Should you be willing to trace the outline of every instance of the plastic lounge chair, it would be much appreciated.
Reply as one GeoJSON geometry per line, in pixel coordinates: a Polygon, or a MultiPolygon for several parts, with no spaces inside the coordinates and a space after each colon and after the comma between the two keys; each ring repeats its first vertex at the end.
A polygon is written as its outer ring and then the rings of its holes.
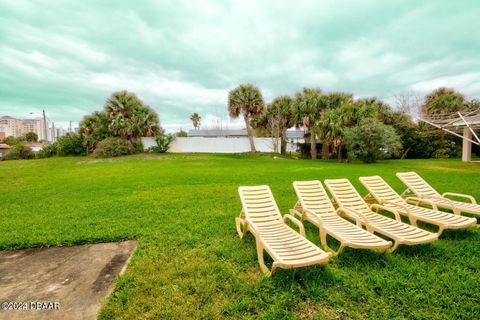
{"type": "Polygon", "coordinates": [[[282,217],[269,187],[265,185],[259,186],[239,187],[238,190],[243,208],[239,217],[236,218],[236,225],[238,233],[241,239],[248,230],[254,235],[256,240],[257,252],[259,263],[262,271],[268,275],[273,274],[277,268],[289,269],[317,264],[324,265],[328,263],[330,255],[305,238],[305,233],[303,225],[299,220],[289,214],[287,214],[282,217]],[[264,262],[263,255],[264,250],[272,257],[273,263],[271,271],[267,267],[264,262]],[[284,222],[288,219],[298,226],[300,232],[299,234],[284,222]]]}
{"type": "Polygon", "coordinates": [[[320,181],[315,180],[313,181],[295,181],[293,185],[298,198],[299,199],[294,208],[289,213],[298,215],[303,220],[307,220],[319,228],[320,238],[323,247],[337,255],[346,247],[368,249],[372,249],[381,252],[383,252],[393,244],[363,229],[342,218],[337,214],[334,207],[330,201],[326,192],[320,181]],[[327,243],[327,234],[340,242],[340,247],[336,252],[330,248],[327,243]]]}
{"type": "Polygon", "coordinates": [[[437,233],[440,236],[444,229],[464,229],[476,224],[476,219],[452,214],[450,213],[439,211],[436,209],[431,209],[418,206],[409,203],[409,201],[405,200],[379,176],[370,176],[368,177],[360,177],[359,179],[369,192],[367,197],[371,196],[380,204],[397,211],[400,214],[408,217],[410,222],[413,226],[417,226],[416,221],[421,221],[438,226],[439,228],[437,233]]]}
{"type": "Polygon", "coordinates": [[[442,194],[439,193],[415,172],[400,172],[395,175],[408,187],[402,194],[407,200],[415,201],[417,205],[426,204],[432,206],[432,208],[436,209],[440,208],[452,210],[454,214],[460,215],[463,212],[480,216],[480,206],[473,197],[469,195],[449,192],[446,192],[442,194]],[[461,197],[470,200],[470,203],[450,199],[445,196],[461,197]],[[409,192],[414,193],[415,197],[408,196],[409,192]]]}
{"type": "Polygon", "coordinates": [[[351,219],[356,220],[358,224],[364,225],[369,232],[376,232],[394,240],[394,245],[390,251],[394,251],[400,244],[411,245],[429,243],[437,239],[438,235],[416,227],[403,223],[400,216],[397,211],[379,204],[368,205],[347,179],[334,179],[332,180],[325,180],[325,183],[339,207],[337,210],[340,214],[344,214],[351,219]],[[377,212],[373,212],[373,209],[389,211],[394,214],[395,219],[389,218],[377,212]]]}

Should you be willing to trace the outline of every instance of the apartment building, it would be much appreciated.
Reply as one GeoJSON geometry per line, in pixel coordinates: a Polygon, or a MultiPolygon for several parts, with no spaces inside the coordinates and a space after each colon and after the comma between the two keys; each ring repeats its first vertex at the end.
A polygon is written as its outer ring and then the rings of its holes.
{"type": "Polygon", "coordinates": [[[19,137],[24,135],[29,132],[35,132],[38,136],[39,140],[51,140],[51,133],[47,131],[48,137],[45,137],[45,131],[43,121],[41,118],[33,119],[19,119],[8,116],[2,116],[0,119],[0,136],[8,137],[9,136],[19,137]]]}

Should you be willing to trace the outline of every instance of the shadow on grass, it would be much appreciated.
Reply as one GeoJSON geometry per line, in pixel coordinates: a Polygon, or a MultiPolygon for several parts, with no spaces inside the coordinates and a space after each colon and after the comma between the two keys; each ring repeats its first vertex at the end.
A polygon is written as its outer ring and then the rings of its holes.
{"type": "Polygon", "coordinates": [[[442,234],[440,238],[440,239],[445,240],[470,240],[474,239],[478,240],[477,235],[473,230],[469,229],[465,230],[445,230],[442,234]]]}

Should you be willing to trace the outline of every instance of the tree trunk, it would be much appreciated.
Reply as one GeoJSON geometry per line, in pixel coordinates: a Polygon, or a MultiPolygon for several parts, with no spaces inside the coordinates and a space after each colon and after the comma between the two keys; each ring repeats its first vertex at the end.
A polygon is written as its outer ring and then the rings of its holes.
{"type": "Polygon", "coordinates": [[[251,152],[255,154],[256,150],[253,137],[253,130],[250,125],[250,121],[249,116],[245,114],[244,116],[244,120],[246,125],[246,128],[249,139],[250,146],[251,148],[251,152]]]}
{"type": "Polygon", "coordinates": [[[285,156],[286,154],[287,143],[286,130],[283,130],[281,136],[281,154],[285,156]]]}
{"type": "Polygon", "coordinates": [[[310,141],[311,147],[310,149],[311,157],[314,161],[315,160],[317,159],[317,155],[316,140],[315,135],[316,137],[315,128],[313,125],[310,129],[310,141]]]}
{"type": "Polygon", "coordinates": [[[329,159],[329,144],[327,142],[323,141],[322,146],[322,159],[325,160],[329,159]]]}
{"type": "Polygon", "coordinates": [[[340,162],[342,161],[342,154],[341,143],[340,143],[337,148],[337,161],[340,162]]]}

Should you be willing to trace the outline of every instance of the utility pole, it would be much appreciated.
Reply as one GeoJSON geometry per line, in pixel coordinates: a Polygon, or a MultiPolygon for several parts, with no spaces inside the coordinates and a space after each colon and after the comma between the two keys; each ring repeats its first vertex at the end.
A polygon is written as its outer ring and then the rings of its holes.
{"type": "Polygon", "coordinates": [[[69,126],[69,131],[71,134],[72,130],[72,122],[70,119],[69,126]]]}
{"type": "Polygon", "coordinates": [[[55,142],[55,126],[53,121],[52,124],[52,142],[55,142]]]}
{"type": "Polygon", "coordinates": [[[44,129],[44,133],[45,137],[44,138],[45,143],[48,144],[48,140],[47,125],[46,119],[45,110],[43,110],[43,115],[44,129]]]}

